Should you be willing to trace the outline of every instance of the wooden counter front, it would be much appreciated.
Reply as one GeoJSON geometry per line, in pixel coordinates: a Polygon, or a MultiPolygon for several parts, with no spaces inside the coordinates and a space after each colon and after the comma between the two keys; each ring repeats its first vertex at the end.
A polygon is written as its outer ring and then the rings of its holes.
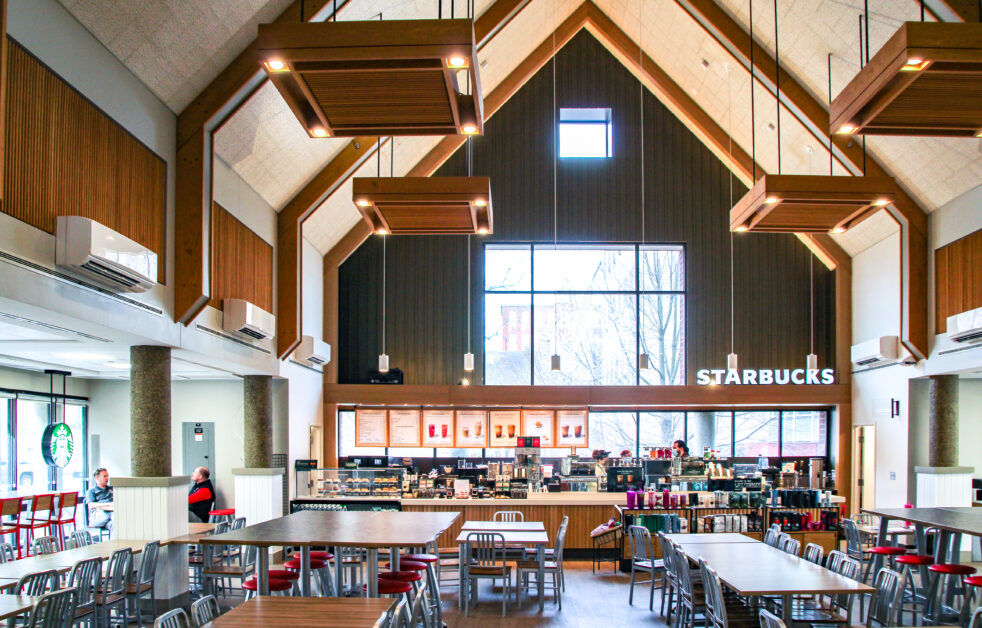
{"type": "Polygon", "coordinates": [[[555,537],[563,516],[569,516],[569,521],[566,538],[566,549],[593,549],[590,532],[602,523],[607,523],[616,513],[613,505],[581,505],[573,504],[525,505],[515,504],[510,500],[454,500],[452,505],[441,506],[414,504],[412,499],[403,499],[401,510],[411,512],[459,512],[460,516],[439,538],[439,548],[456,548],[455,538],[459,535],[464,522],[470,520],[492,520],[496,511],[518,511],[523,513],[526,521],[539,521],[543,523],[550,540],[550,547],[555,541],[555,537]]]}

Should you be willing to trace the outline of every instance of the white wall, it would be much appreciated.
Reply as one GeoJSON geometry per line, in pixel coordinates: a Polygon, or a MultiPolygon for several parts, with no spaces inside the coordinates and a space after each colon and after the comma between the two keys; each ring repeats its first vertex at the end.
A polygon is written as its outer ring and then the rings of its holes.
{"type": "MultiPolygon", "coordinates": [[[[41,393],[47,394],[50,390],[50,383],[49,376],[39,372],[0,367],[0,388],[41,393]]],[[[85,397],[89,395],[89,381],[84,379],[69,377],[65,383],[65,391],[68,395],[85,397]]],[[[55,392],[62,393],[62,381],[60,377],[55,377],[55,392]]]]}

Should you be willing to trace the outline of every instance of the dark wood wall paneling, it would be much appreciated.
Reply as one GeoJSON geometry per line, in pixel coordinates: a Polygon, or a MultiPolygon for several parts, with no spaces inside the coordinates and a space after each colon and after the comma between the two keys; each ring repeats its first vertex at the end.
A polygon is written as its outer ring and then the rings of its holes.
{"type": "Polygon", "coordinates": [[[2,211],[35,227],[54,234],[57,215],[74,215],[92,218],[158,254],[158,280],[163,282],[165,269],[166,195],[166,163],[9,37],[7,41],[8,69],[4,126],[5,131],[2,211]]]}
{"type": "MultiPolygon", "coordinates": [[[[730,269],[728,216],[731,200],[729,172],[682,123],[651,94],[645,93],[646,242],[684,242],[687,267],[687,383],[694,384],[696,369],[723,368],[730,345],[730,269]]],[[[641,240],[638,82],[593,36],[583,31],[556,56],[558,107],[611,107],[613,120],[613,158],[606,160],[558,160],[558,237],[560,241],[636,242],[641,240]]],[[[473,140],[474,174],[491,176],[494,217],[494,236],[472,239],[472,346],[477,360],[473,381],[482,382],[483,289],[482,242],[551,241],[553,236],[552,163],[552,65],[546,65],[486,124],[484,137],[473,140]]],[[[406,384],[455,384],[460,380],[466,343],[466,265],[464,236],[406,236],[388,238],[387,347],[392,366],[404,369],[406,384]]],[[[737,234],[735,242],[735,345],[743,368],[803,368],[809,348],[809,251],[791,234],[737,234]]],[[[381,238],[372,237],[340,267],[339,383],[366,382],[368,370],[375,367],[380,343],[381,238]]],[[[821,366],[832,366],[834,326],[834,284],[831,272],[815,259],[815,349],[821,366]]],[[[437,172],[441,175],[466,175],[465,150],[460,150],[437,172]]],[[[739,199],[746,189],[734,178],[731,199],[739,199]]]]}
{"type": "Polygon", "coordinates": [[[252,231],[219,204],[213,202],[211,249],[211,274],[212,296],[208,304],[221,310],[221,301],[225,298],[236,298],[248,301],[269,312],[273,312],[273,247],[252,231]]]}
{"type": "Polygon", "coordinates": [[[936,333],[945,333],[947,329],[947,317],[955,314],[982,307],[982,229],[935,250],[936,333]]]}

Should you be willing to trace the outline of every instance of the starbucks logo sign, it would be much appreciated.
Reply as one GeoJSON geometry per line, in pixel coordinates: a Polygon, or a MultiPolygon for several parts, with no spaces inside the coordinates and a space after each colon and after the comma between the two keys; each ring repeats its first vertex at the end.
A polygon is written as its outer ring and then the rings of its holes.
{"type": "Polygon", "coordinates": [[[64,423],[58,423],[46,426],[42,438],[42,455],[47,464],[58,467],[65,467],[71,459],[74,451],[74,444],[73,435],[68,425],[64,423]]]}

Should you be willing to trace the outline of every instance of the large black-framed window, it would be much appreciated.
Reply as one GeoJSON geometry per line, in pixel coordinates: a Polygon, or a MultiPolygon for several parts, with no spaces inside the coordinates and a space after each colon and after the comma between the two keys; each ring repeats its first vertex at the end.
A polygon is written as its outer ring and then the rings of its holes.
{"type": "Polygon", "coordinates": [[[593,243],[485,243],[484,248],[484,385],[683,385],[685,381],[685,249],[683,244],[593,243]],[[561,370],[551,370],[551,355],[560,355],[561,370]],[[648,369],[639,368],[639,354],[648,354],[648,369]]]}

